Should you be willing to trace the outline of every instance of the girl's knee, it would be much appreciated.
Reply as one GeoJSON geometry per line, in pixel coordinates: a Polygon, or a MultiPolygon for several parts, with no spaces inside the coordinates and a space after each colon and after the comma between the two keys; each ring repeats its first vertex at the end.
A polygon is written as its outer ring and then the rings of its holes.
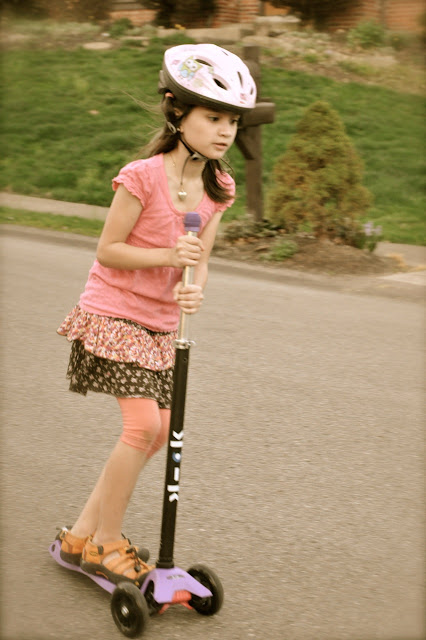
{"type": "Polygon", "coordinates": [[[164,446],[167,441],[169,432],[170,416],[170,409],[160,409],[161,427],[157,435],[156,439],[153,443],[148,453],[148,458],[150,458],[156,453],[164,446]]]}
{"type": "Polygon", "coordinates": [[[157,440],[162,428],[162,422],[157,403],[153,400],[141,398],[118,398],[123,420],[123,428],[120,440],[124,443],[134,448],[147,454],[157,440]]]}
{"type": "Polygon", "coordinates": [[[154,442],[152,442],[151,446],[148,452],[148,458],[150,458],[154,455],[164,446],[167,441],[168,432],[163,431],[161,428],[154,442]]]}

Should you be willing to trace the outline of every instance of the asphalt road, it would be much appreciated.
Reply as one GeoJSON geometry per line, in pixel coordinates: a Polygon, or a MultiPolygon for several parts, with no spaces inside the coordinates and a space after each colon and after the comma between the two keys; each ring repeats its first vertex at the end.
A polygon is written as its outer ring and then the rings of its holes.
{"type": "MultiPolygon", "coordinates": [[[[222,577],[226,603],[218,615],[208,619],[179,606],[152,620],[144,637],[157,640],[419,640],[425,637],[423,622],[424,539],[423,380],[423,308],[420,300],[387,297],[238,275],[213,268],[205,305],[192,326],[197,345],[191,352],[175,561],[185,569],[195,562],[207,563],[222,577]]],[[[3,389],[1,578],[2,594],[1,638],[5,640],[114,640],[122,637],[111,620],[107,594],[86,578],[61,569],[46,552],[58,526],[72,523],[121,429],[115,399],[93,394],[84,398],[68,392],[65,376],[69,347],[54,331],[78,298],[93,258],[93,249],[6,234],[2,250],[3,351],[1,372],[3,389]]],[[[150,463],[139,483],[128,513],[125,532],[134,542],[150,546],[155,559],[159,541],[164,465],[164,453],[150,463]]]]}

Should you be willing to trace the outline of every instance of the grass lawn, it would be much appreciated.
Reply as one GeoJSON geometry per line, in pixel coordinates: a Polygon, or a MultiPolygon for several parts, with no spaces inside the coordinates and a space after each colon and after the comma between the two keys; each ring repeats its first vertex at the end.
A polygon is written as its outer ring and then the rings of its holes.
{"type": "MultiPolygon", "coordinates": [[[[140,150],[160,121],[144,104],[156,105],[158,101],[156,90],[159,66],[167,42],[153,40],[148,48],[142,50],[129,46],[107,51],[67,50],[10,50],[3,54],[3,119],[2,124],[3,156],[0,167],[0,190],[55,199],[108,206],[112,198],[111,180],[124,164],[140,156],[140,150]]],[[[423,176],[424,172],[424,100],[420,96],[404,94],[373,86],[351,83],[341,83],[319,76],[265,66],[262,70],[262,94],[271,98],[277,106],[276,123],[263,127],[263,160],[265,193],[268,189],[274,163],[284,151],[304,110],[315,100],[326,100],[338,111],[365,165],[365,185],[373,192],[374,202],[367,218],[383,226],[385,240],[425,245],[423,176]]],[[[227,214],[227,220],[244,215],[244,160],[236,147],[229,153],[239,187],[237,202],[227,214]]]]}

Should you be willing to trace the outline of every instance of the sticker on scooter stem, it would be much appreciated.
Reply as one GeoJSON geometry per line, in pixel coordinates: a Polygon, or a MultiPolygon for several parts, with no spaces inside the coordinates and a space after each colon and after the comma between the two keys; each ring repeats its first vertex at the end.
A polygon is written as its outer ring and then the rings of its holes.
{"type": "Polygon", "coordinates": [[[176,439],[177,440],[171,440],[170,442],[170,446],[174,448],[182,448],[183,444],[182,440],[184,435],[184,432],[182,431],[178,433],[174,431],[173,432],[172,431],[173,435],[176,439]]]}
{"type": "MultiPolygon", "coordinates": [[[[183,447],[183,438],[184,434],[183,429],[180,433],[174,431],[172,432],[174,439],[170,440],[170,446],[175,449],[183,447]]],[[[171,455],[173,460],[177,466],[173,470],[173,478],[176,483],[179,483],[180,471],[179,467],[181,459],[181,453],[175,452],[171,455]]],[[[167,490],[169,493],[169,502],[179,501],[179,484],[174,484],[172,485],[167,485],[167,490]]]]}

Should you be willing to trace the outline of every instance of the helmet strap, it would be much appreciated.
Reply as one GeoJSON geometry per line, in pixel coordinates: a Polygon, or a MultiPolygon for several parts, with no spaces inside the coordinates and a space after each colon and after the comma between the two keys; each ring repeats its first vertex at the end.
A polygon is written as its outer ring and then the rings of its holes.
{"type": "MultiPolygon", "coordinates": [[[[189,160],[198,161],[202,161],[206,162],[210,159],[194,150],[186,143],[180,134],[179,138],[182,143],[187,150],[189,154],[186,158],[183,165],[180,177],[180,183],[179,187],[178,196],[181,201],[185,200],[187,196],[187,193],[184,187],[183,182],[184,172],[187,164],[189,160]]],[[[172,154],[171,156],[173,165],[176,170],[176,165],[174,161],[172,154]]]]}
{"type": "Polygon", "coordinates": [[[170,132],[174,135],[179,133],[179,138],[182,143],[187,150],[190,155],[188,159],[190,158],[194,161],[203,161],[205,162],[211,159],[206,156],[191,148],[184,139],[181,133],[180,128],[176,128],[174,124],[167,120],[166,124],[170,132]]]}
{"type": "Polygon", "coordinates": [[[190,159],[194,161],[207,161],[210,159],[209,158],[198,152],[190,147],[184,139],[181,133],[179,137],[179,138],[182,143],[189,153],[190,154],[187,160],[190,159]]]}

